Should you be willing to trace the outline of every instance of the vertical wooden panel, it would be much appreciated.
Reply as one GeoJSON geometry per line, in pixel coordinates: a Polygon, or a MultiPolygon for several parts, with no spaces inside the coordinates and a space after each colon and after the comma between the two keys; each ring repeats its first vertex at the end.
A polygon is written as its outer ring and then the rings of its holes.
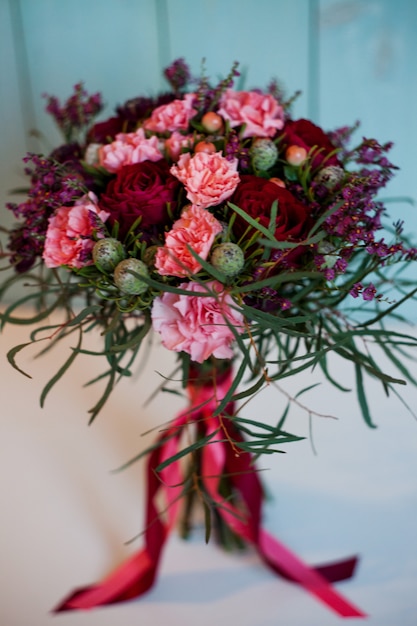
{"type": "Polygon", "coordinates": [[[183,56],[190,64],[194,73],[199,73],[202,58],[206,58],[207,71],[213,80],[226,75],[235,59],[240,62],[240,68],[245,78],[244,88],[265,87],[273,76],[283,82],[287,95],[291,95],[298,89],[303,89],[303,94],[294,107],[294,115],[307,115],[308,97],[307,91],[308,83],[309,9],[309,0],[214,0],[200,0],[194,3],[187,0],[165,0],[167,4],[167,14],[171,59],[183,56]]]}
{"type": "MultiPolygon", "coordinates": [[[[12,213],[5,208],[5,203],[17,199],[9,194],[10,190],[22,185],[23,181],[22,173],[23,169],[22,158],[28,149],[33,148],[32,144],[27,140],[24,114],[25,108],[22,108],[20,75],[18,71],[18,62],[15,45],[13,24],[11,10],[12,4],[5,0],[1,0],[0,5],[0,57],[2,61],[2,70],[0,74],[0,192],[0,225],[9,228],[15,222],[12,213]]],[[[8,238],[0,233],[0,240],[3,246],[8,238]]],[[[4,280],[6,274],[0,273],[0,280],[4,280]]]]}
{"type": "Polygon", "coordinates": [[[60,0],[21,0],[24,32],[29,60],[31,77],[34,90],[39,96],[34,100],[38,127],[47,134],[48,138],[58,138],[52,124],[43,112],[44,102],[39,95],[45,92],[66,98],[76,82],[83,80],[88,91],[102,91],[110,113],[114,105],[143,93],[154,93],[160,86],[156,13],[154,0],[60,0]]]}
{"type": "Polygon", "coordinates": [[[391,159],[402,168],[390,187],[391,193],[398,195],[410,195],[417,199],[415,187],[415,146],[417,142],[417,67],[417,3],[410,0],[369,0],[363,1],[321,0],[320,81],[320,122],[328,127],[344,125],[360,119],[362,123],[360,133],[366,136],[373,136],[382,141],[393,140],[395,144],[391,159]]]}
{"type": "MultiPolygon", "coordinates": [[[[417,142],[417,38],[417,3],[411,0],[368,0],[364,1],[320,0],[320,122],[328,129],[361,121],[361,126],[356,136],[358,141],[364,136],[377,138],[380,142],[393,141],[395,146],[388,156],[400,169],[395,177],[381,193],[381,198],[407,197],[414,201],[414,206],[406,202],[392,202],[386,205],[391,223],[401,219],[405,220],[406,230],[417,240],[416,148],[417,142]]],[[[413,321],[417,320],[416,304],[410,300],[402,312],[413,321]]],[[[406,271],[411,281],[415,281],[417,273],[415,264],[410,264],[406,271]]]]}

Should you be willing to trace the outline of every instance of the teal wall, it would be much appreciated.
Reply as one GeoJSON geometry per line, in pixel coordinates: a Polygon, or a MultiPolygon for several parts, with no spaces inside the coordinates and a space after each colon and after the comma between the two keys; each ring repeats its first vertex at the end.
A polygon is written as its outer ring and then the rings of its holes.
{"type": "MultiPolygon", "coordinates": [[[[59,135],[44,110],[43,92],[66,98],[76,82],[83,79],[89,91],[101,91],[108,105],[107,114],[115,104],[137,95],[155,92],[165,87],[160,70],[176,57],[184,56],[197,74],[203,57],[207,59],[206,67],[213,77],[226,74],[234,60],[240,61],[246,87],[264,86],[272,76],[281,80],[289,95],[299,88],[303,93],[293,110],[296,117],[307,116],[328,129],[362,120],[361,134],[395,142],[392,160],[402,168],[387,192],[387,196],[408,196],[416,199],[417,93],[417,0],[241,0],[0,0],[0,55],[2,66],[0,77],[0,206],[1,224],[10,224],[11,217],[3,207],[10,188],[22,185],[21,158],[27,150],[45,150],[59,141],[59,135]],[[34,128],[46,138],[41,140],[30,135],[34,128]]],[[[398,204],[389,208],[395,219],[402,217],[417,235],[417,206],[398,204]]]]}

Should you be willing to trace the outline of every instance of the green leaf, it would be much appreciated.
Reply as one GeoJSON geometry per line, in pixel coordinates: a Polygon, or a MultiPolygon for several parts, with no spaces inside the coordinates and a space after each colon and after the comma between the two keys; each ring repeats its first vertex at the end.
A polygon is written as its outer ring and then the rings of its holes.
{"type": "Polygon", "coordinates": [[[112,473],[118,473],[123,471],[141,459],[148,456],[151,452],[159,448],[169,441],[172,437],[177,436],[178,433],[174,430],[166,436],[162,438],[158,438],[155,443],[151,445],[121,466],[113,470],[112,469],[112,473]]]}
{"type": "MultiPolygon", "coordinates": [[[[71,352],[69,357],[54,376],[53,376],[45,386],[41,394],[40,399],[40,406],[43,407],[46,398],[49,392],[65,373],[74,361],[77,355],[77,349],[76,349],[71,352]]],[[[80,328],[78,343],[77,348],[81,346],[82,342],[82,332],[80,328]]]]}
{"type": "Polygon", "coordinates": [[[228,206],[254,228],[266,237],[269,241],[276,241],[274,236],[268,229],[263,226],[257,221],[255,220],[239,207],[229,202],[228,206]]]}
{"type": "Polygon", "coordinates": [[[215,413],[215,415],[219,415],[223,413],[228,403],[232,401],[233,395],[235,391],[239,385],[246,371],[249,361],[246,353],[243,357],[240,365],[238,370],[235,375],[228,391],[222,400],[219,404],[215,413]]]}
{"type": "Polygon", "coordinates": [[[208,544],[210,539],[211,533],[211,510],[209,506],[205,500],[203,498],[204,521],[205,519],[205,543],[208,544]]]}
{"type": "Polygon", "coordinates": [[[123,343],[118,343],[110,347],[110,352],[114,353],[123,352],[129,349],[140,346],[144,338],[146,337],[152,326],[151,320],[147,317],[144,324],[137,328],[128,335],[128,340],[123,343]]]}
{"type": "Polygon", "coordinates": [[[361,366],[357,363],[355,366],[356,379],[357,393],[358,400],[361,408],[362,414],[367,425],[371,428],[376,428],[375,424],[372,421],[367,400],[364,386],[361,366]]]}
{"type": "Polygon", "coordinates": [[[345,201],[341,200],[326,211],[316,220],[314,224],[309,233],[308,237],[311,237],[321,226],[327,219],[329,217],[334,213],[343,205],[345,201]]]}
{"type": "Polygon", "coordinates": [[[56,300],[53,304],[37,313],[34,315],[22,318],[12,316],[11,313],[22,305],[26,304],[32,300],[39,298],[39,294],[30,294],[18,300],[8,307],[4,313],[0,314],[1,324],[2,330],[6,324],[25,325],[30,325],[35,324],[51,315],[54,310],[60,305],[60,301],[56,300]]]}
{"type": "Polygon", "coordinates": [[[329,382],[331,384],[336,388],[343,392],[349,392],[352,390],[349,388],[344,386],[333,378],[330,373],[327,366],[327,361],[325,357],[319,359],[318,363],[326,378],[329,382]]]}
{"type": "Polygon", "coordinates": [[[270,217],[268,228],[269,232],[275,237],[276,223],[278,208],[278,200],[276,200],[272,203],[270,217]]]}
{"type": "Polygon", "coordinates": [[[400,300],[387,309],[381,311],[378,315],[371,319],[359,325],[361,327],[370,326],[374,324],[383,318],[389,316],[399,307],[406,301],[414,296],[417,292],[417,288],[415,288],[400,300]]]}
{"type": "Polygon", "coordinates": [[[116,370],[110,370],[108,376],[109,380],[102,395],[99,400],[93,408],[88,411],[91,415],[88,424],[91,425],[106,402],[110,395],[114,387],[116,376],[116,370]]]}
{"type": "MultiPolygon", "coordinates": [[[[205,271],[213,278],[221,283],[226,283],[226,278],[224,274],[218,270],[212,265],[201,257],[193,250],[191,246],[187,244],[187,249],[191,254],[198,262],[205,271]]],[[[194,276],[193,278],[197,278],[198,283],[198,276],[194,276]]]]}
{"type": "Polygon", "coordinates": [[[182,449],[174,455],[170,457],[158,465],[155,469],[157,473],[161,472],[163,469],[167,467],[172,463],[180,459],[194,451],[200,449],[209,444],[210,440],[217,434],[218,430],[217,430],[204,437],[200,438],[193,443],[186,447],[182,449]]]}
{"type": "Polygon", "coordinates": [[[31,341],[16,346],[10,350],[7,354],[7,358],[9,363],[11,364],[14,369],[18,371],[25,376],[29,378],[33,378],[31,376],[19,367],[16,363],[15,358],[18,353],[23,349],[28,346],[32,345],[33,341],[31,341]]]}
{"type": "Polygon", "coordinates": [[[103,307],[102,305],[92,305],[85,308],[77,315],[68,322],[67,323],[68,326],[76,326],[85,320],[85,318],[92,316],[101,311],[102,311],[103,307]]]}
{"type": "Polygon", "coordinates": [[[266,247],[282,250],[289,249],[293,249],[302,246],[309,246],[318,242],[326,238],[327,235],[323,230],[315,235],[311,236],[304,240],[296,242],[285,241],[281,241],[275,240],[273,241],[261,239],[259,241],[260,244],[266,247]]]}

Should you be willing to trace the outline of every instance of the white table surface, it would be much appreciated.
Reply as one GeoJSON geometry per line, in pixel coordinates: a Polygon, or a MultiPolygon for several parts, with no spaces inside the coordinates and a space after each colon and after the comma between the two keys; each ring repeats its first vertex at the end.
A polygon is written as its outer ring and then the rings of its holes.
{"type": "MultiPolygon", "coordinates": [[[[35,349],[22,354],[18,362],[32,374],[32,381],[13,370],[4,357],[8,348],[27,340],[27,327],[9,327],[0,338],[0,367],[2,398],[0,417],[0,485],[1,509],[0,558],[0,626],[97,626],[132,625],[209,626],[226,624],[244,626],[329,626],[343,621],[304,590],[273,575],[254,554],[225,553],[212,542],[205,546],[202,530],[197,529],[191,541],[185,542],[173,534],[165,550],[157,585],[144,597],[128,603],[81,612],[51,614],[51,609],[73,589],[99,580],[142,545],[140,538],[131,545],[124,544],[143,529],[144,479],[142,462],[121,473],[111,472],[152,442],[141,434],[173,416],[184,402],[170,395],[161,394],[145,408],[143,402],[160,381],[155,369],[168,374],[174,358],[162,348],[154,348],[146,370],[137,380],[123,380],[94,424],[89,428],[87,411],[97,397],[97,390],[81,388],[83,383],[102,369],[98,359],[81,358],[52,391],[43,410],[38,406],[41,388],[67,356],[65,347],[34,361],[35,349]]],[[[313,417],[314,454],[310,440],[286,445],[286,452],[262,459],[263,477],[272,497],[265,506],[265,527],[308,563],[320,563],[357,554],[362,557],[354,579],[336,584],[339,591],[371,616],[365,622],[377,626],[415,626],[417,622],[417,422],[394,396],[388,400],[378,384],[368,384],[377,429],[370,430],[361,419],[354,393],[343,394],[324,384],[301,398],[314,411],[337,415],[338,419],[313,417]]],[[[246,416],[276,420],[286,401],[278,391],[270,388],[246,407],[246,416]]],[[[293,409],[288,429],[308,437],[309,421],[306,411],[293,409]]],[[[285,382],[285,390],[293,393],[314,380],[310,375],[285,382]]],[[[349,384],[353,380],[344,363],[335,363],[334,375],[349,384]]],[[[417,389],[407,385],[403,397],[417,411],[417,389]]],[[[417,377],[417,363],[411,367],[417,377]]]]}

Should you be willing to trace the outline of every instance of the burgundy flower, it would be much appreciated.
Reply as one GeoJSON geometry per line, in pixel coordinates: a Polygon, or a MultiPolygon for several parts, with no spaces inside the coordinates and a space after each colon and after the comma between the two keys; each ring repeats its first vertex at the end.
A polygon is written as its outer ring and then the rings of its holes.
{"type": "Polygon", "coordinates": [[[305,119],[300,119],[295,121],[291,120],[287,121],[284,128],[284,133],[283,144],[284,150],[291,145],[303,147],[308,152],[314,147],[313,167],[336,165],[341,165],[336,155],[328,156],[336,149],[330,140],[328,136],[320,127],[305,119]]]}
{"type": "MultiPolygon", "coordinates": [[[[278,241],[299,241],[307,234],[310,224],[308,208],[298,200],[286,189],[266,179],[252,175],[242,175],[241,180],[231,199],[232,203],[238,206],[254,219],[258,219],[261,225],[268,228],[270,220],[271,208],[274,201],[278,200],[278,208],[275,229],[275,236],[278,241]]],[[[240,237],[248,227],[248,223],[242,218],[237,216],[234,228],[236,233],[240,237]]]]}
{"type": "Polygon", "coordinates": [[[156,98],[144,97],[139,97],[131,99],[116,108],[116,115],[104,121],[96,123],[89,131],[87,139],[89,143],[107,143],[115,138],[116,134],[122,132],[126,133],[135,131],[142,120],[150,116],[152,112],[156,107],[170,102],[175,99],[175,94],[171,93],[164,93],[156,98]]]}
{"type": "Polygon", "coordinates": [[[87,138],[87,143],[101,143],[105,144],[114,139],[116,135],[121,132],[126,132],[128,124],[124,118],[120,116],[114,116],[102,122],[96,123],[89,131],[87,138]]]}
{"type": "Polygon", "coordinates": [[[108,222],[111,226],[117,221],[119,225],[119,238],[124,238],[135,221],[140,217],[141,222],[137,230],[149,236],[154,230],[168,222],[168,204],[170,204],[171,211],[175,211],[176,203],[176,194],[180,185],[178,180],[170,174],[168,162],[161,160],[156,162],[146,161],[122,167],[114,179],[110,181],[105,191],[101,196],[99,203],[100,209],[111,213],[108,222]]]}

